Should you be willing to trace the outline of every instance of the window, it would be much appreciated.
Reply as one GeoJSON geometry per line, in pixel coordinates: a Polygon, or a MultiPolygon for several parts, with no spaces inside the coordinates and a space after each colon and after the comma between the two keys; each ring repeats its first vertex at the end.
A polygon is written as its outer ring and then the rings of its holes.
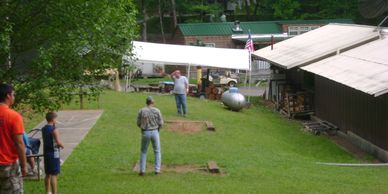
{"type": "Polygon", "coordinates": [[[288,29],[288,34],[292,36],[294,36],[305,33],[306,32],[319,28],[319,26],[289,26],[288,29]]]}
{"type": "Polygon", "coordinates": [[[215,47],[215,43],[204,43],[205,47],[215,47]]]}

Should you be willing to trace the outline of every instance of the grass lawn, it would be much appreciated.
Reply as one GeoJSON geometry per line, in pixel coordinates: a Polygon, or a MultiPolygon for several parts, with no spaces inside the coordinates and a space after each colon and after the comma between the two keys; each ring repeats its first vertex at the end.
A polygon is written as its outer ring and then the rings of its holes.
{"type": "MultiPolygon", "coordinates": [[[[162,154],[162,163],[167,164],[192,164],[205,165],[208,160],[215,160],[226,174],[222,176],[217,176],[200,173],[165,173],[158,176],[149,173],[144,177],[140,177],[132,171],[133,164],[139,159],[140,139],[140,132],[135,123],[137,111],[144,105],[146,94],[135,94],[107,92],[101,97],[101,107],[105,110],[102,116],[86,137],[74,151],[62,167],[62,173],[59,178],[59,193],[65,194],[104,193],[219,193],[388,193],[388,167],[337,167],[316,165],[315,162],[336,162],[357,163],[357,160],[322,136],[314,136],[301,130],[302,126],[295,121],[284,119],[276,113],[260,106],[245,110],[241,112],[232,112],[224,109],[219,102],[210,102],[192,98],[188,99],[189,111],[188,119],[199,120],[211,120],[216,127],[217,132],[209,132],[205,131],[195,134],[181,134],[161,130],[162,154]]],[[[176,119],[174,100],[172,96],[154,96],[157,104],[166,119],[176,119]]],[[[43,182],[25,181],[26,193],[43,193],[43,182]]],[[[153,163],[153,155],[149,149],[149,161],[153,163]]],[[[91,103],[92,108],[97,107],[91,103]]],[[[75,105],[70,109],[79,107],[75,105]]]]}

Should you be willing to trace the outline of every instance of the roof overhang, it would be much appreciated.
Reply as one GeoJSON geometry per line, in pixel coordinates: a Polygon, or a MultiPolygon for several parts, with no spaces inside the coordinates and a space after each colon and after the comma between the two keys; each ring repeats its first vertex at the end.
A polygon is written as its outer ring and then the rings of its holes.
{"type": "Polygon", "coordinates": [[[269,46],[254,52],[253,54],[259,58],[270,62],[275,65],[285,69],[290,69],[299,66],[304,66],[317,61],[334,55],[339,52],[343,52],[379,38],[379,33],[373,30],[376,28],[372,26],[366,26],[347,24],[330,24],[327,25],[275,44],[272,51],[271,46],[269,46]]]}
{"type": "MultiPolygon", "coordinates": [[[[251,37],[254,42],[257,41],[271,41],[272,39],[273,36],[275,42],[280,41],[293,37],[293,36],[288,35],[288,33],[283,33],[281,34],[251,34],[251,37]]],[[[247,34],[233,34],[231,38],[238,41],[245,42],[247,41],[249,35],[247,34]]]]}
{"type": "Polygon", "coordinates": [[[388,93],[388,39],[379,39],[335,56],[325,59],[304,67],[302,69],[334,81],[376,97],[388,93]]]}

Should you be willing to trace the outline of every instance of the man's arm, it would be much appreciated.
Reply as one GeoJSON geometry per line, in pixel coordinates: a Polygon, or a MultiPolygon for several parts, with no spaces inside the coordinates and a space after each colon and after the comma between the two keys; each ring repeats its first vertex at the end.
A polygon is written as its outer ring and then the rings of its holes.
{"type": "Polygon", "coordinates": [[[15,146],[18,154],[20,164],[22,173],[22,176],[26,176],[27,174],[27,167],[25,151],[25,147],[23,139],[23,134],[15,134],[17,135],[13,135],[13,141],[15,142],[15,146]]]}
{"type": "Polygon", "coordinates": [[[158,116],[159,116],[158,121],[159,128],[163,128],[162,127],[164,123],[162,115],[159,109],[158,116]]]}
{"type": "Polygon", "coordinates": [[[175,76],[174,78],[176,71],[175,71],[171,73],[170,76],[173,81],[175,81],[175,76]]]}
{"type": "Polygon", "coordinates": [[[138,113],[137,120],[137,125],[140,129],[141,125],[141,109],[138,113]]]}
{"type": "Polygon", "coordinates": [[[53,134],[54,140],[59,147],[63,149],[64,147],[62,143],[59,138],[59,133],[57,129],[54,129],[53,134]]]}

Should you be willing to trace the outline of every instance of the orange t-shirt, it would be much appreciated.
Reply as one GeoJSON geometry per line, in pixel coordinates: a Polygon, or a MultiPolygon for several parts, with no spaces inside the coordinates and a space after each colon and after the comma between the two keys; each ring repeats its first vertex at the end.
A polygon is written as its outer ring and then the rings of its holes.
{"type": "Polygon", "coordinates": [[[23,120],[20,114],[15,111],[11,109],[6,105],[0,103],[0,165],[7,165],[12,164],[16,162],[18,158],[18,154],[16,148],[15,143],[13,139],[13,135],[21,135],[24,133],[24,129],[23,120]]]}

